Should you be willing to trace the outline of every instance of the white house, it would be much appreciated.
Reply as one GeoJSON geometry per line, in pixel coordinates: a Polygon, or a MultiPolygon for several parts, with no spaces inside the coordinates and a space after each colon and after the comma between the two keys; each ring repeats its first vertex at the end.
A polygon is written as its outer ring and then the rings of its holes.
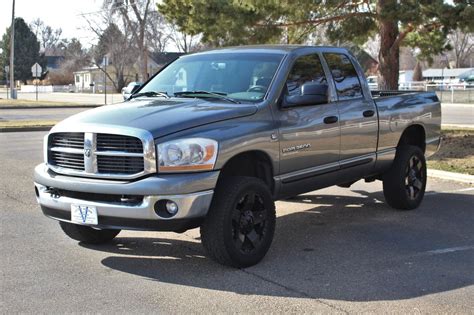
{"type": "Polygon", "coordinates": [[[408,82],[412,82],[413,81],[413,77],[414,71],[412,70],[401,70],[403,71],[399,71],[399,84],[403,84],[408,82]]]}
{"type": "Polygon", "coordinates": [[[74,72],[74,83],[76,91],[76,92],[80,92],[92,90],[92,85],[91,87],[92,82],[94,82],[95,77],[93,72],[96,72],[93,70],[98,70],[98,68],[96,67],[86,67],[88,68],[84,68],[80,71],[78,71],[74,72]]]}
{"type": "Polygon", "coordinates": [[[440,83],[458,83],[462,80],[465,79],[471,75],[474,75],[474,68],[458,68],[450,69],[444,68],[446,69],[428,69],[423,71],[423,77],[425,81],[440,83]]]}

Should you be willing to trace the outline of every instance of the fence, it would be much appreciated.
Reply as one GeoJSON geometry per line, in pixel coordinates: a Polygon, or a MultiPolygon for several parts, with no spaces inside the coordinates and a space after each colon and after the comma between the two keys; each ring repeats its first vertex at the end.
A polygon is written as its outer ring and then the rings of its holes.
{"type": "MultiPolygon", "coordinates": [[[[441,102],[448,103],[474,103],[474,84],[464,83],[439,83],[417,82],[404,82],[399,84],[399,90],[422,91],[435,91],[437,95],[441,102]]],[[[377,90],[378,88],[377,83],[369,83],[370,90],[377,90]]]]}
{"type": "Polygon", "coordinates": [[[38,88],[38,93],[43,93],[62,92],[69,92],[73,91],[73,89],[72,85],[37,85],[39,86],[33,85],[21,85],[20,92],[27,93],[34,93],[36,92],[36,88],[38,88]]]}

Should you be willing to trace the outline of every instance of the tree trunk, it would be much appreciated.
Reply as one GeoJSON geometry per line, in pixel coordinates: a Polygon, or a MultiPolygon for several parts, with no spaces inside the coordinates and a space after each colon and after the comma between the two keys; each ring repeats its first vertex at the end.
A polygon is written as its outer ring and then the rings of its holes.
{"type": "Polygon", "coordinates": [[[138,40],[138,47],[141,55],[140,58],[140,62],[141,82],[146,82],[148,78],[148,73],[147,69],[148,63],[147,61],[148,53],[145,41],[145,22],[141,21],[138,40]]]}
{"type": "Polygon", "coordinates": [[[144,45],[145,46],[142,53],[142,73],[143,81],[141,82],[145,82],[147,81],[149,77],[148,68],[148,54],[147,47],[144,45]]]}
{"type": "Polygon", "coordinates": [[[399,68],[399,50],[400,44],[396,41],[399,35],[398,22],[397,20],[386,17],[389,16],[386,11],[387,7],[392,7],[396,6],[397,0],[378,0],[377,5],[377,11],[379,18],[379,32],[381,43],[378,57],[379,65],[378,64],[380,74],[379,81],[379,89],[384,90],[398,90],[399,68]]]}
{"type": "Polygon", "coordinates": [[[413,81],[422,81],[423,79],[422,70],[420,61],[417,60],[414,70],[413,77],[413,81]]]}

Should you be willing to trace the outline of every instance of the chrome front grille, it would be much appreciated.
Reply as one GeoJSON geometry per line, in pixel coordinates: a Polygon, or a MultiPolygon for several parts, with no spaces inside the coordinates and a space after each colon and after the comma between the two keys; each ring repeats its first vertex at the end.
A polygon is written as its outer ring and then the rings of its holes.
{"type": "Polygon", "coordinates": [[[144,144],[141,139],[133,136],[102,133],[61,132],[50,134],[48,140],[48,165],[55,171],[63,174],[93,177],[124,178],[128,178],[141,175],[145,172],[145,159],[146,155],[144,144]]]}
{"type": "Polygon", "coordinates": [[[127,156],[121,156],[117,157],[111,156],[102,156],[98,155],[97,158],[97,164],[99,173],[124,174],[132,174],[141,172],[143,169],[143,157],[127,156]]]}
{"type": "Polygon", "coordinates": [[[51,151],[50,154],[50,164],[58,166],[64,168],[68,168],[76,170],[84,171],[84,158],[83,154],[69,153],[65,152],[61,152],[51,151]]]}
{"type": "Polygon", "coordinates": [[[51,135],[51,141],[50,139],[51,145],[52,147],[56,147],[75,148],[83,149],[84,145],[84,133],[57,133],[51,135]]]}
{"type": "Polygon", "coordinates": [[[107,134],[97,134],[97,151],[118,151],[132,153],[143,153],[143,146],[141,140],[137,138],[133,137],[117,135],[107,134]]]}

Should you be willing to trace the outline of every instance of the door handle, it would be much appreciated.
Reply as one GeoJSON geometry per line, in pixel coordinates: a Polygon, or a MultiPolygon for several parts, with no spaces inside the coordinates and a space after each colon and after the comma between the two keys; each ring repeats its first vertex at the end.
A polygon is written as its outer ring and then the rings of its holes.
{"type": "Polygon", "coordinates": [[[363,116],[366,117],[372,117],[375,113],[375,111],[371,110],[367,110],[363,112],[363,116]]]}
{"type": "Polygon", "coordinates": [[[324,121],[325,124],[329,124],[336,123],[338,121],[338,117],[336,116],[327,116],[329,117],[325,117],[323,121],[324,121]]]}

